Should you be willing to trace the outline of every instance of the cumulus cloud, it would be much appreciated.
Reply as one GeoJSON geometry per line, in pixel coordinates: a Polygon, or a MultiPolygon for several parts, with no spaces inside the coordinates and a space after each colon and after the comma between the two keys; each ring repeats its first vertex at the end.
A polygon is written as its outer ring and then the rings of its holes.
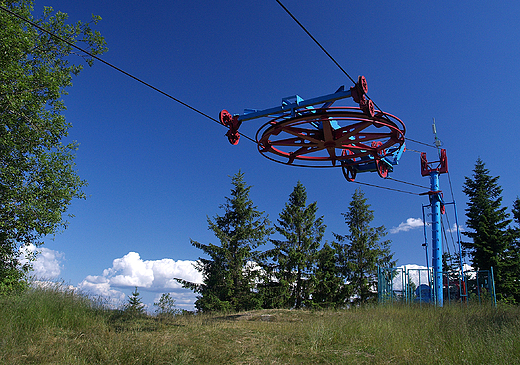
{"type": "Polygon", "coordinates": [[[34,257],[37,259],[31,263],[33,268],[32,275],[37,278],[44,279],[57,279],[61,273],[61,263],[64,259],[64,253],[43,247],[38,248],[31,244],[21,248],[22,256],[21,262],[24,263],[28,262],[30,257],[34,257]]]}
{"type": "Polygon", "coordinates": [[[158,293],[175,292],[175,299],[177,304],[193,304],[195,299],[195,295],[183,288],[174,278],[180,278],[191,282],[198,283],[202,283],[202,275],[194,267],[195,261],[166,259],[156,260],[143,260],[137,252],[130,252],[121,258],[117,258],[113,260],[112,267],[105,269],[101,275],[88,275],[79,285],[79,289],[98,295],[109,298],[114,298],[121,301],[125,300],[125,295],[122,290],[137,287],[141,290],[158,293]]]}
{"type": "MultiPolygon", "coordinates": [[[[457,232],[457,225],[455,222],[452,226],[452,228],[448,229],[448,232],[453,233],[453,232],[457,232]]],[[[458,227],[460,232],[461,232],[465,231],[464,227],[463,227],[459,225],[459,227],[458,227]]]]}
{"type": "Polygon", "coordinates": [[[393,234],[403,231],[405,232],[413,229],[423,227],[424,223],[422,219],[418,218],[409,218],[404,222],[400,223],[399,226],[391,228],[389,231],[392,235],[393,234]]]}

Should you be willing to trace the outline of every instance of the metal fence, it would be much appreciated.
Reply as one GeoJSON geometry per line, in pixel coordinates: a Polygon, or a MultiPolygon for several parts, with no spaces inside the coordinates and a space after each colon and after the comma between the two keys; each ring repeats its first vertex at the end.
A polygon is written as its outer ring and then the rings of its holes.
{"type": "MultiPolygon", "coordinates": [[[[378,299],[380,303],[388,303],[397,302],[425,304],[435,304],[437,295],[432,279],[433,275],[432,269],[420,268],[412,268],[401,267],[397,268],[378,268],[378,299]]],[[[493,272],[492,268],[489,270],[474,271],[470,270],[462,272],[458,271],[442,272],[444,304],[476,302],[480,304],[487,304],[496,305],[496,299],[493,272]]]]}

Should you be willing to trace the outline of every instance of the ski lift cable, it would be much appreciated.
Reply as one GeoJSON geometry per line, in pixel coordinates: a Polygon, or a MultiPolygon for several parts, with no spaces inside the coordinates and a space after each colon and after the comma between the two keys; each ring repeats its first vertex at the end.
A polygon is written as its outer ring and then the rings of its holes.
{"type": "Polygon", "coordinates": [[[430,190],[429,189],[429,187],[424,186],[408,182],[396,179],[391,177],[388,177],[384,179],[390,180],[401,183],[406,184],[417,187],[424,189],[430,190]]]}
{"type": "Polygon", "coordinates": [[[383,189],[398,192],[410,194],[415,195],[420,195],[422,194],[407,191],[393,188],[386,187],[368,183],[362,182],[355,180],[351,182],[358,184],[373,187],[381,189],[383,189]]]}
{"type": "Polygon", "coordinates": [[[333,62],[351,81],[354,85],[356,82],[343,68],[336,60],[321,44],[306,28],[283,4],[280,0],[276,0],[277,2],[287,13],[302,29],[318,46],[333,62]]]}
{"type": "MultiPolygon", "coordinates": [[[[306,28],[290,11],[287,7],[284,6],[280,0],[276,0],[277,2],[287,13],[302,29],[318,46],[333,62],[350,80],[354,84],[356,84],[355,80],[353,79],[339,63],[324,47],[306,28]]],[[[367,99],[372,101],[375,108],[382,110],[369,96],[369,95],[365,93],[367,99]]],[[[388,120],[388,116],[385,115],[384,118],[388,120]]]]}
{"type": "MultiPolygon", "coordinates": [[[[453,235],[453,231],[451,229],[451,224],[449,218],[447,214],[444,215],[447,222],[448,228],[449,234],[450,232],[451,241],[453,248],[454,253],[458,251],[457,250],[454,237],[453,235]]],[[[446,244],[449,250],[449,248],[447,238],[445,238],[446,240],[446,244]]],[[[445,235],[446,237],[446,234],[445,235]]]]}
{"type": "MultiPolygon", "coordinates": [[[[354,84],[356,84],[355,80],[351,77],[339,63],[324,47],[296,17],[292,14],[288,8],[284,6],[280,0],[276,0],[277,2],[287,13],[302,29],[318,46],[333,62],[351,81],[354,84]]],[[[407,140],[430,147],[436,148],[437,146],[422,142],[406,137],[404,138],[407,140]]],[[[382,110],[367,94],[366,97],[374,103],[375,108],[382,110]]]]}
{"type": "MultiPolygon", "coordinates": [[[[215,122],[222,126],[219,120],[216,119],[194,107],[186,103],[166,92],[156,87],[129,73],[107,61],[106,61],[99,57],[69,41],[49,31],[30,20],[25,18],[14,12],[0,5],[0,9],[17,18],[31,25],[37,29],[80,51],[98,61],[133,79],[138,82],[169,98],[199,114],[215,122]]],[[[255,143],[256,145],[256,140],[243,134],[242,135],[247,139],[255,143]]]]}
{"type": "Polygon", "coordinates": [[[444,238],[444,242],[446,242],[446,248],[448,256],[448,258],[450,262],[450,267],[452,263],[451,260],[451,254],[447,238],[447,236],[444,222],[441,218],[441,229],[443,233],[444,238]]]}
{"type": "MultiPolygon", "coordinates": [[[[30,20],[25,18],[14,12],[0,5],[0,9],[13,16],[29,24],[39,30],[59,40],[80,51],[98,61],[127,76],[178,103],[216,123],[223,125],[220,121],[183,101],[160,89],[107,61],[106,61],[99,57],[69,41],[47,30],[30,20]]],[[[356,83],[351,77],[327,51],[294,16],[279,0],[277,1],[282,7],[318,45],[323,50],[354,84],[356,83]]],[[[409,138],[405,137],[409,141],[428,146],[433,147],[432,145],[409,138]]],[[[241,135],[245,138],[254,143],[257,144],[256,140],[242,133],[241,135]]]]}
{"type": "MultiPolygon", "coordinates": [[[[405,136],[405,140],[406,140],[419,144],[430,147],[435,148],[436,148],[436,146],[431,144],[419,141],[416,140],[405,136]]],[[[413,151],[412,149],[411,151],[413,151]]]]}

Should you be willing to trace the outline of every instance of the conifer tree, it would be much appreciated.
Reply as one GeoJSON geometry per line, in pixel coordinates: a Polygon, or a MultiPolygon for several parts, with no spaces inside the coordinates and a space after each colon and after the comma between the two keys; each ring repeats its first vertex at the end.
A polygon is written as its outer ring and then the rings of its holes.
{"type": "Polygon", "coordinates": [[[260,308],[261,304],[261,299],[256,290],[256,286],[260,273],[255,264],[259,254],[255,249],[265,243],[271,231],[268,218],[254,206],[249,196],[250,188],[245,182],[243,173],[239,172],[232,177],[232,184],[231,197],[226,197],[226,203],[221,206],[224,211],[223,215],[207,219],[209,228],[220,241],[220,245],[206,244],[191,240],[192,245],[202,250],[210,258],[200,257],[196,269],[202,273],[203,279],[203,284],[191,283],[183,280],[177,279],[186,288],[192,289],[199,294],[195,303],[197,309],[204,312],[213,311],[239,311],[260,308]]]}
{"type": "Polygon", "coordinates": [[[503,281],[508,284],[509,302],[520,303],[520,198],[517,197],[513,204],[512,213],[515,226],[509,228],[510,244],[506,252],[506,262],[505,275],[507,278],[503,281]]]}
{"type": "Polygon", "coordinates": [[[373,227],[369,226],[375,217],[362,191],[358,189],[354,192],[347,213],[342,213],[349,231],[347,235],[333,234],[338,241],[339,251],[338,263],[349,290],[349,295],[355,303],[364,303],[375,298],[377,294],[377,266],[390,267],[396,264],[392,259],[393,255],[390,249],[390,240],[380,241],[387,234],[385,226],[373,227]]]}
{"type": "Polygon", "coordinates": [[[129,296],[128,301],[124,307],[124,311],[129,315],[133,317],[137,317],[142,316],[145,312],[145,308],[137,288],[136,286],[135,289],[131,296],[129,296]]]}
{"type": "Polygon", "coordinates": [[[277,232],[283,236],[283,240],[271,240],[275,247],[265,254],[273,260],[274,275],[279,285],[278,297],[280,306],[300,308],[310,299],[312,291],[312,274],[317,252],[324,234],[326,227],[323,223],[323,217],[316,217],[318,208],[316,202],[306,205],[307,196],[306,189],[299,180],[278,218],[275,228],[277,232]]]}
{"type": "Polygon", "coordinates": [[[514,221],[519,226],[518,229],[520,229],[520,198],[518,197],[517,197],[513,204],[513,209],[512,209],[514,221]]]}
{"type": "Polygon", "coordinates": [[[326,242],[322,248],[318,251],[317,256],[314,274],[314,289],[312,295],[312,301],[313,305],[322,308],[339,307],[343,305],[345,301],[347,292],[340,270],[337,265],[336,260],[338,256],[336,250],[340,247],[336,244],[330,245],[326,242]]]}
{"type": "Polygon", "coordinates": [[[511,232],[508,227],[512,220],[508,218],[507,208],[502,206],[502,189],[498,184],[499,177],[492,177],[482,160],[478,158],[475,165],[472,178],[466,177],[463,190],[469,199],[466,210],[466,225],[468,230],[462,233],[473,240],[470,242],[462,242],[465,250],[471,259],[474,270],[489,270],[493,268],[497,298],[505,300],[512,295],[513,282],[508,272],[511,268],[512,239],[511,232]]]}

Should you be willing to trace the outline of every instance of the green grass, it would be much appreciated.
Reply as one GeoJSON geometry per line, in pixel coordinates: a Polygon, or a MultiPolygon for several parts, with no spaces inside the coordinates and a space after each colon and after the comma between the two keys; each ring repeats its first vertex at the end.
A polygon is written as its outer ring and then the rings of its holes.
{"type": "Polygon", "coordinates": [[[35,289],[18,296],[0,298],[0,364],[286,364],[520,364],[520,308],[512,306],[477,306],[463,307],[456,305],[440,308],[425,306],[371,306],[339,311],[268,310],[234,314],[194,315],[181,315],[170,318],[143,317],[131,318],[117,311],[111,311],[99,303],[57,287],[48,289],[35,289]]]}

